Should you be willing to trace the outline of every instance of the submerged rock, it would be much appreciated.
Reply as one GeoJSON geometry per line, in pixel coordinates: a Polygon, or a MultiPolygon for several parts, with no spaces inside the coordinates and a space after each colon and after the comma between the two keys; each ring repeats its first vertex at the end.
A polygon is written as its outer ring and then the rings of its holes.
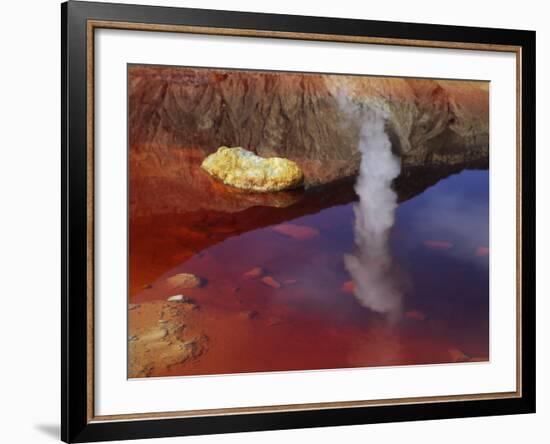
{"type": "Polygon", "coordinates": [[[315,238],[319,236],[320,232],[315,228],[307,226],[286,223],[273,227],[273,230],[278,233],[292,238],[298,240],[307,240],[315,238]]]}
{"type": "Polygon", "coordinates": [[[277,289],[281,287],[281,284],[275,279],[271,276],[267,276],[261,279],[261,281],[266,285],[272,288],[277,289]]]}
{"type": "Polygon", "coordinates": [[[171,286],[175,288],[195,288],[201,286],[201,279],[198,277],[190,273],[180,273],[166,279],[166,282],[171,286]]]}
{"type": "Polygon", "coordinates": [[[260,277],[264,274],[264,270],[260,267],[255,267],[250,270],[244,273],[243,276],[244,278],[249,279],[254,279],[260,277]]]}
{"type": "Polygon", "coordinates": [[[201,166],[206,171],[226,184],[242,189],[257,192],[279,191],[298,187],[303,181],[303,173],[299,166],[293,161],[278,157],[264,158],[240,147],[231,148],[222,146],[214,153],[205,158],[201,166]]]}
{"type": "Polygon", "coordinates": [[[355,291],[356,287],[354,281],[350,280],[348,280],[342,284],[341,289],[344,292],[350,294],[355,294],[355,291]]]}

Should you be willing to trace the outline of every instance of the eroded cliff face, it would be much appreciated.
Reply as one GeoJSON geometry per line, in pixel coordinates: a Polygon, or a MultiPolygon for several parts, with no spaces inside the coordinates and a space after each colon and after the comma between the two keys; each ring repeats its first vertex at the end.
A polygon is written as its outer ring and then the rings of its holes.
{"type": "Polygon", "coordinates": [[[306,186],[323,184],[354,175],[357,171],[360,159],[357,143],[360,124],[343,111],[339,99],[342,94],[356,103],[384,109],[388,114],[388,129],[394,149],[401,157],[403,168],[418,166],[455,165],[488,160],[488,84],[481,82],[464,82],[354,76],[335,76],[304,74],[285,74],[204,69],[133,66],[129,68],[129,137],[132,162],[137,162],[135,171],[138,176],[157,165],[168,170],[173,169],[163,159],[169,151],[191,149],[201,157],[213,153],[220,145],[241,146],[265,157],[274,156],[286,157],[297,162],[304,172],[306,186]]]}

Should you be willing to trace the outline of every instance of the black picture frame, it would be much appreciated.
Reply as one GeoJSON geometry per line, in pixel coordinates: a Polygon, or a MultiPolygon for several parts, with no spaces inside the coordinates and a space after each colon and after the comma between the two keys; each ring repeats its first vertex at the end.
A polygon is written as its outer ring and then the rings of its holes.
{"type": "Polygon", "coordinates": [[[529,31],[313,17],[84,2],[71,1],[61,4],[62,102],[62,174],[61,178],[62,198],[62,385],[61,435],[64,442],[83,442],[299,428],[498,415],[505,415],[535,412],[535,95],[535,31],[529,31]],[[521,55],[521,111],[522,115],[520,148],[521,180],[521,311],[521,396],[510,398],[380,405],[360,407],[278,412],[109,421],[97,421],[90,417],[88,342],[93,331],[89,326],[92,321],[87,301],[89,248],[88,243],[88,168],[87,147],[89,135],[87,131],[87,36],[89,19],[133,23],[143,23],[340,36],[366,36],[374,38],[519,46],[521,55]]]}

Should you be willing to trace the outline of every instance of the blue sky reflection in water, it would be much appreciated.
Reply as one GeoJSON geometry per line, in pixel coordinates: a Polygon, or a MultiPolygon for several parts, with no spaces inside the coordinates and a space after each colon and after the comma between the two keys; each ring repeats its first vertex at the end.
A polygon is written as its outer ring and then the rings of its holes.
{"type": "Polygon", "coordinates": [[[395,256],[405,270],[410,281],[412,290],[408,295],[408,304],[438,320],[441,333],[484,355],[488,356],[489,325],[489,172],[485,170],[466,170],[441,181],[414,198],[401,204],[396,211],[396,223],[391,241],[395,256]]]}
{"type": "MultiPolygon", "coordinates": [[[[452,340],[469,345],[478,353],[488,355],[489,284],[488,280],[489,248],[489,174],[487,170],[465,170],[440,181],[412,199],[399,204],[395,216],[395,224],[390,234],[390,253],[397,269],[392,272],[403,292],[402,316],[427,317],[440,333],[450,336],[452,340]]],[[[338,250],[344,254],[354,250],[353,231],[349,225],[353,218],[353,203],[324,210],[315,215],[303,217],[292,222],[311,225],[326,233],[326,240],[320,240],[326,250],[338,250]]],[[[319,280],[318,269],[309,273],[306,265],[301,269],[304,275],[312,275],[312,285],[319,280]]],[[[346,275],[340,264],[332,263],[335,269],[346,275]]]]}

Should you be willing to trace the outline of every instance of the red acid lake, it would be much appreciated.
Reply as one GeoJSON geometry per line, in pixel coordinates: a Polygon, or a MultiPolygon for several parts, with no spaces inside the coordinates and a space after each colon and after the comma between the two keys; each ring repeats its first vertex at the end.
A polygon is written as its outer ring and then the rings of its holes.
{"type": "Polygon", "coordinates": [[[413,197],[404,196],[396,211],[396,222],[390,234],[389,247],[392,263],[398,271],[390,278],[399,280],[400,300],[393,318],[364,306],[354,294],[355,286],[344,264],[344,255],[354,253],[354,204],[353,180],[324,188],[249,201],[223,186],[214,184],[203,193],[196,191],[182,204],[151,206],[151,196],[163,189],[167,194],[179,191],[154,178],[130,184],[129,302],[133,304],[166,299],[174,294],[161,285],[167,278],[178,273],[191,273],[201,278],[202,286],[181,291],[195,300],[200,308],[194,316],[208,338],[208,348],[199,358],[169,367],[161,375],[195,375],[442,363],[489,360],[489,215],[489,179],[487,170],[464,170],[439,181],[413,197]]]}

